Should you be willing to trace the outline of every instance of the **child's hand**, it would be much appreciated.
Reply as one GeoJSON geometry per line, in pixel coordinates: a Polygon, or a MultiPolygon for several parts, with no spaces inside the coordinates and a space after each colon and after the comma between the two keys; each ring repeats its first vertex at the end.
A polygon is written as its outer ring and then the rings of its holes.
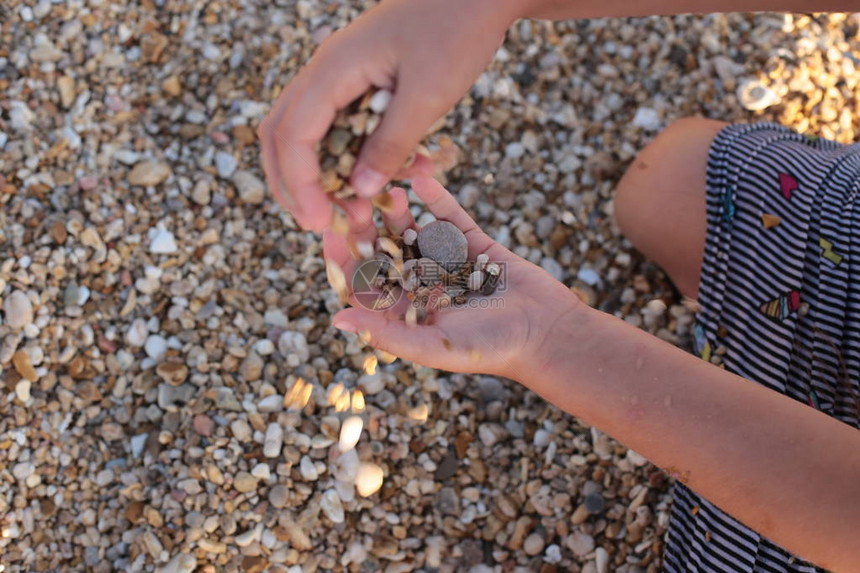
{"type": "MultiPolygon", "coordinates": [[[[539,267],[513,254],[485,234],[441,185],[432,178],[414,179],[413,189],[437,218],[451,222],[464,232],[469,242],[469,259],[474,260],[479,253],[487,253],[490,261],[503,266],[504,287],[490,296],[469,295],[475,305],[449,308],[438,312],[430,325],[409,325],[399,318],[406,302],[389,311],[375,311],[362,307],[351,292],[352,307],[341,311],[333,318],[334,326],[344,330],[368,334],[372,346],[420,364],[452,371],[490,373],[523,381],[527,364],[540,355],[546,334],[557,321],[572,319],[579,300],[571,291],[539,267]]],[[[324,236],[325,257],[343,268],[348,282],[356,267],[348,252],[347,239],[327,230],[324,236]]],[[[396,188],[392,193],[394,206],[384,221],[394,234],[416,225],[409,212],[405,191],[396,188]]],[[[349,211],[349,218],[354,240],[373,241],[377,233],[370,219],[370,212],[349,211]]]]}
{"type": "Polygon", "coordinates": [[[490,60],[519,8],[514,0],[386,0],[325,41],[311,60],[285,88],[259,129],[264,167],[271,192],[281,205],[290,211],[303,227],[321,231],[331,220],[331,205],[321,185],[316,149],[335,117],[335,113],[373,86],[387,88],[395,93],[382,122],[365,143],[351,176],[351,184],[360,196],[368,197],[379,191],[396,173],[433,123],[450,109],[468,89],[490,60]]]}

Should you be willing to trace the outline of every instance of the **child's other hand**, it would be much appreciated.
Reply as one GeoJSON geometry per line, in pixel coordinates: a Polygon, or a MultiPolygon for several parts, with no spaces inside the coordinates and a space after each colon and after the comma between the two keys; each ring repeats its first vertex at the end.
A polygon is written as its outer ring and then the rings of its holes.
{"type": "MultiPolygon", "coordinates": [[[[362,307],[351,292],[352,307],[338,312],[333,319],[333,325],[346,331],[368,333],[370,345],[419,364],[452,371],[497,374],[521,381],[541,352],[547,333],[558,320],[574,320],[579,300],[570,290],[539,267],[515,255],[485,234],[460,206],[452,195],[433,179],[419,178],[413,181],[413,189],[437,218],[451,222],[464,232],[469,242],[469,259],[474,260],[479,253],[488,253],[489,261],[503,265],[504,288],[489,296],[469,295],[474,304],[444,309],[436,313],[430,325],[408,325],[396,315],[403,313],[404,300],[397,311],[375,311],[362,307]]],[[[344,271],[348,282],[357,266],[348,253],[347,239],[327,230],[324,236],[325,258],[336,262],[344,271]]],[[[396,188],[392,193],[394,206],[384,220],[393,234],[416,225],[409,211],[405,191],[396,188]]],[[[370,221],[370,210],[362,211],[360,207],[348,212],[354,240],[373,241],[377,231],[370,221]]]]}
{"type": "Polygon", "coordinates": [[[463,96],[492,57],[519,8],[516,0],[386,0],[325,41],[310,61],[285,88],[259,128],[264,167],[270,190],[280,204],[292,213],[299,224],[308,229],[321,230],[331,221],[331,204],[321,185],[317,157],[317,145],[329,128],[336,112],[373,86],[389,89],[395,93],[379,126],[364,144],[351,176],[351,184],[361,196],[368,197],[379,191],[396,173],[433,123],[444,114],[463,96]]]}

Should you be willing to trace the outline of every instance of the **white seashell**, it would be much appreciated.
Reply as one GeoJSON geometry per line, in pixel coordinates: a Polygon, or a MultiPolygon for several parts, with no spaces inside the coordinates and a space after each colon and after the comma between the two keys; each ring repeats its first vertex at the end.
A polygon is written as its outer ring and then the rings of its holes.
{"type": "Polygon", "coordinates": [[[770,88],[764,85],[757,79],[751,79],[745,81],[738,87],[737,94],[738,99],[745,109],[752,111],[759,111],[767,108],[780,102],[781,98],[770,88]]]}

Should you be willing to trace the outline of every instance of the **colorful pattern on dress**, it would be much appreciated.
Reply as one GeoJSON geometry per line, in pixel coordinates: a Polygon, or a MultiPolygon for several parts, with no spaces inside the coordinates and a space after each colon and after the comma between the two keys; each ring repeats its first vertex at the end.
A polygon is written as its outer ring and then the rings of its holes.
{"type": "Polygon", "coordinates": [[[782,194],[787,200],[791,199],[792,192],[798,189],[798,183],[796,179],[792,176],[788,174],[784,173],[779,173],[779,177],[780,187],[782,194]]]}
{"type": "Polygon", "coordinates": [[[693,336],[694,352],[701,358],[706,361],[709,361],[711,356],[711,346],[707,338],[703,327],[701,324],[697,323],[694,328],[693,336]]]}
{"type": "Polygon", "coordinates": [[[723,221],[730,225],[732,220],[734,217],[736,209],[734,201],[734,191],[730,187],[725,193],[723,200],[723,216],[722,214],[723,221]]]}
{"type": "Polygon", "coordinates": [[[822,250],[821,256],[828,260],[837,266],[840,264],[843,258],[840,254],[836,253],[833,249],[833,244],[829,241],[821,237],[819,240],[819,245],[822,250]]]}
{"type": "Polygon", "coordinates": [[[761,305],[760,310],[768,317],[781,321],[788,317],[791,313],[797,310],[800,306],[800,291],[794,290],[781,295],[761,305]]]}

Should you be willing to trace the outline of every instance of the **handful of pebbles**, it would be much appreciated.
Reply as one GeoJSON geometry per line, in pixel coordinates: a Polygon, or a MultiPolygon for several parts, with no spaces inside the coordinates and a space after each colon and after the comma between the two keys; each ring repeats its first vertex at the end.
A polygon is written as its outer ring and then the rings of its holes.
{"type": "MultiPolygon", "coordinates": [[[[353,280],[353,286],[377,294],[372,298],[374,309],[383,310],[392,306],[405,294],[411,302],[403,317],[408,323],[415,324],[427,320],[434,310],[465,303],[469,293],[488,295],[496,291],[502,270],[499,264],[490,262],[486,254],[479,254],[475,261],[468,261],[468,242],[462,231],[448,221],[436,220],[417,230],[408,228],[399,236],[387,236],[383,229],[375,243],[350,243],[350,250],[354,259],[362,262],[363,273],[357,286],[353,280]]],[[[337,200],[346,200],[356,195],[347,181],[364,140],[376,129],[393,95],[386,90],[371,90],[338,113],[322,144],[320,161],[323,186],[337,200]]],[[[431,152],[422,145],[415,150],[403,168],[410,167],[418,154],[428,157],[439,172],[443,172],[456,164],[458,149],[448,138],[441,138],[438,150],[431,152]]],[[[333,261],[327,261],[327,276],[343,304],[347,302],[349,292],[345,273],[333,261]]],[[[373,205],[384,212],[391,208],[391,200],[386,190],[373,198],[373,205]]],[[[347,228],[343,215],[337,212],[333,227],[336,233],[346,234],[347,228]]]]}

